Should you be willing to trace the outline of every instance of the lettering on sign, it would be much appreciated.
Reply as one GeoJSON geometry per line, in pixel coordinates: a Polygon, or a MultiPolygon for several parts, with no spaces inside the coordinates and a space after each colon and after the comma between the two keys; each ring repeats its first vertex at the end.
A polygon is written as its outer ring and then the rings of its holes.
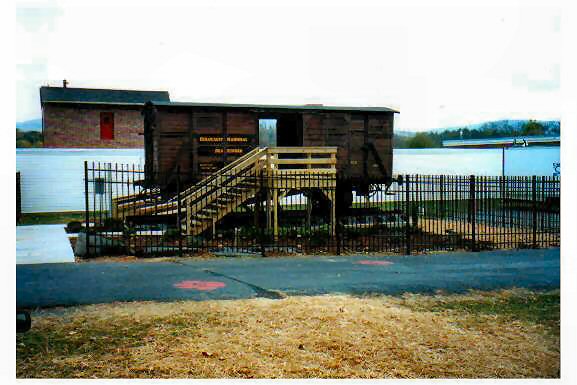
{"type": "MultiPolygon", "coordinates": [[[[226,148],[226,153],[229,154],[243,154],[243,149],[239,148],[226,148]]],[[[223,148],[215,148],[214,151],[215,154],[223,154],[225,151],[225,149],[223,148]]]]}
{"type": "Polygon", "coordinates": [[[232,143],[246,143],[250,142],[248,137],[238,136],[229,136],[225,138],[221,136],[200,136],[199,138],[199,142],[204,143],[219,143],[223,142],[232,143]]]}
{"type": "Polygon", "coordinates": [[[197,153],[200,156],[207,156],[227,154],[238,154],[243,155],[246,151],[251,149],[248,147],[229,147],[225,149],[225,147],[217,146],[210,146],[204,145],[206,146],[199,146],[197,153]]]}

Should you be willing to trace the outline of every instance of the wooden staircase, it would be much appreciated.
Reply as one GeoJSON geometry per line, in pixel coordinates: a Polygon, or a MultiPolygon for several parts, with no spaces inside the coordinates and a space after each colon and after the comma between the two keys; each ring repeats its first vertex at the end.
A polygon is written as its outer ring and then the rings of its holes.
{"type": "Polygon", "coordinates": [[[255,196],[260,187],[260,172],[266,153],[266,148],[257,148],[201,181],[197,185],[181,194],[182,204],[186,214],[186,221],[182,225],[182,229],[188,235],[198,235],[210,228],[214,227],[219,220],[236,209],[245,202],[255,196]]]}
{"type": "MultiPolygon", "coordinates": [[[[287,191],[308,188],[319,188],[327,191],[327,195],[334,194],[335,179],[327,179],[303,178],[302,175],[308,173],[312,175],[325,174],[336,175],[336,147],[293,147],[291,148],[256,148],[190,187],[161,203],[150,204],[150,199],[127,201],[122,197],[117,197],[114,212],[116,217],[121,217],[127,212],[134,216],[143,215],[174,215],[180,210],[181,230],[186,235],[199,235],[209,229],[213,229],[217,222],[256,195],[260,189],[267,189],[267,227],[274,225],[276,235],[278,201],[287,191]]],[[[334,196],[328,198],[333,200],[334,196]]]]}

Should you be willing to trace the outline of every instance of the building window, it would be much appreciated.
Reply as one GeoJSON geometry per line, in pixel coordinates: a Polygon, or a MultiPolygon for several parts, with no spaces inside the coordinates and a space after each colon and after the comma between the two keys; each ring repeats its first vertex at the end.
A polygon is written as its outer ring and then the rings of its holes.
{"type": "Polygon", "coordinates": [[[100,112],[100,136],[101,140],[114,140],[114,112],[100,112]]]}

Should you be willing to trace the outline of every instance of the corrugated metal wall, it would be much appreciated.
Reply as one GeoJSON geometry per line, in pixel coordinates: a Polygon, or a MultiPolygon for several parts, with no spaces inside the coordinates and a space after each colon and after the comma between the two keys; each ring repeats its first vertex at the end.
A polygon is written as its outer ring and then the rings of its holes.
{"type": "Polygon", "coordinates": [[[144,149],[139,149],[17,149],[16,158],[17,170],[21,172],[22,213],[41,212],[74,211],[84,211],[84,160],[106,162],[144,165],[144,149]]]}
{"type": "MultiPolygon", "coordinates": [[[[454,175],[468,175],[499,176],[502,172],[502,149],[496,148],[474,148],[462,149],[433,148],[429,149],[395,149],[393,160],[393,174],[454,175]]],[[[509,148],[505,150],[505,176],[552,176],[556,175],[555,164],[560,163],[560,146],[550,147],[532,146],[527,147],[509,148]]]]}

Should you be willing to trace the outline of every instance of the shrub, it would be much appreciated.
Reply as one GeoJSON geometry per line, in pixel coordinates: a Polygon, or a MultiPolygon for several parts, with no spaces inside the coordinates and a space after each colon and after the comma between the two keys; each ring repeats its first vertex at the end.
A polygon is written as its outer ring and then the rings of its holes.
{"type": "Polygon", "coordinates": [[[66,232],[69,233],[79,233],[82,229],[83,227],[81,222],[79,221],[72,221],[68,223],[65,229],[66,232]]]}

